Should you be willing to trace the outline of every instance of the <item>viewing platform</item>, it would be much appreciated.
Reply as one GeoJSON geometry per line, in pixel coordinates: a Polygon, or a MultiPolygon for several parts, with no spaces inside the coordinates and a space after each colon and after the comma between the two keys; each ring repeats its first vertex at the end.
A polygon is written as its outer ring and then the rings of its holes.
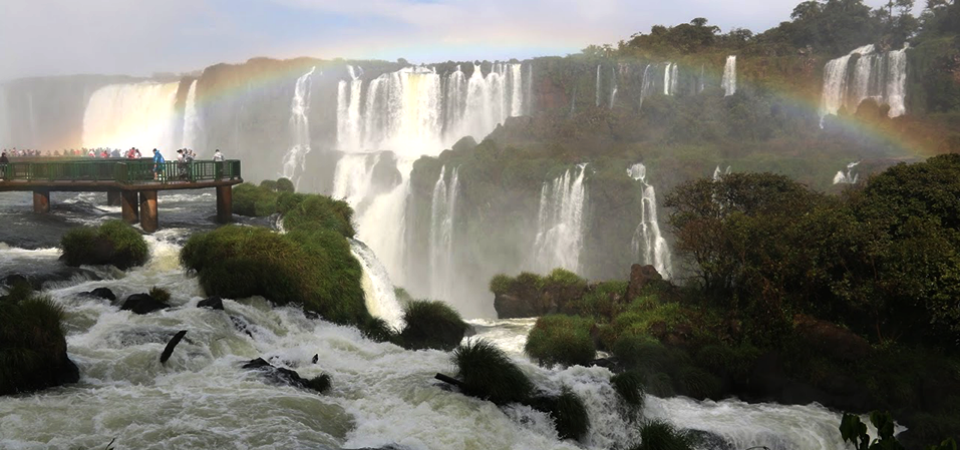
{"type": "Polygon", "coordinates": [[[232,186],[242,183],[240,160],[212,161],[170,162],[162,163],[156,172],[153,159],[13,159],[8,163],[0,166],[0,192],[13,191],[33,191],[34,213],[44,214],[50,211],[50,192],[107,192],[109,205],[122,206],[122,219],[130,224],[139,222],[144,231],[152,233],[158,229],[157,192],[163,190],[189,190],[215,188],[217,193],[217,222],[228,223],[232,221],[232,186]]]}

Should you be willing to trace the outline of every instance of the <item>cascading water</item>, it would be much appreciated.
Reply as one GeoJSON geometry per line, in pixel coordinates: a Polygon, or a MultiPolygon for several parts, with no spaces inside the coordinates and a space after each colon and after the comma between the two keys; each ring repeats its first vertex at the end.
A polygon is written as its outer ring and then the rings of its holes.
{"type": "Polygon", "coordinates": [[[650,69],[656,67],[649,64],[644,69],[642,80],[640,98],[640,106],[642,109],[643,100],[648,97],[654,94],[656,87],[656,81],[654,71],[650,69]]]}
{"type": "Polygon", "coordinates": [[[196,91],[198,80],[194,80],[190,86],[186,100],[184,112],[183,137],[181,147],[195,150],[202,130],[201,119],[196,106],[196,91]]]}
{"type": "Polygon", "coordinates": [[[360,111],[362,84],[360,77],[363,68],[358,68],[348,65],[347,69],[351,80],[342,80],[338,82],[337,125],[337,132],[338,148],[345,151],[361,149],[361,122],[360,111]]]}
{"type": "Polygon", "coordinates": [[[628,176],[641,183],[642,195],[642,203],[641,220],[636,229],[632,241],[632,247],[635,254],[641,256],[645,265],[653,265],[657,272],[667,279],[672,278],[672,257],[666,241],[661,233],[658,221],[656,194],[653,186],[646,182],[646,168],[641,162],[627,169],[628,176]]]}
{"type": "Polygon", "coordinates": [[[615,69],[611,68],[611,81],[612,87],[609,102],[609,108],[613,109],[615,104],[616,98],[618,91],[618,86],[617,73],[615,69]]]}
{"type": "Polygon", "coordinates": [[[722,87],[725,92],[725,96],[730,96],[735,94],[737,89],[736,57],[737,56],[732,55],[727,57],[727,58],[722,79],[722,87]]]}
{"type": "Polygon", "coordinates": [[[307,73],[297,79],[291,104],[290,127],[291,146],[283,160],[283,177],[293,181],[295,185],[299,184],[299,180],[304,168],[305,157],[311,150],[309,121],[308,116],[310,105],[310,80],[315,71],[316,67],[312,67],[307,73]]]}
{"type": "Polygon", "coordinates": [[[11,142],[11,134],[9,130],[9,125],[6,87],[0,84],[0,145],[3,148],[7,148],[11,142]]]}
{"type": "Polygon", "coordinates": [[[576,273],[579,269],[579,257],[583,247],[584,208],[586,203],[586,187],[584,182],[587,164],[580,164],[575,168],[567,170],[563,175],[550,182],[544,182],[541,192],[538,220],[538,228],[533,251],[535,270],[546,273],[556,268],[563,268],[576,273]]]}
{"type": "Polygon", "coordinates": [[[701,66],[701,72],[699,77],[698,84],[697,92],[698,94],[703,92],[705,88],[705,66],[703,63],[701,66]]]}
{"type": "Polygon", "coordinates": [[[444,166],[434,187],[431,208],[431,217],[429,261],[431,272],[430,282],[432,298],[447,299],[452,299],[454,277],[456,273],[453,263],[453,256],[455,229],[456,206],[459,187],[459,168],[454,168],[449,176],[449,184],[445,178],[446,174],[446,166],[444,166]]]}
{"type": "Polygon", "coordinates": [[[821,117],[838,114],[842,106],[849,112],[855,112],[864,100],[871,99],[880,105],[885,104],[890,107],[888,116],[892,118],[905,114],[904,99],[905,95],[907,62],[906,55],[907,46],[900,50],[877,54],[874,44],[856,48],[850,53],[827,63],[824,70],[824,81],[821,108],[821,117]],[[848,68],[850,59],[857,54],[857,59],[852,72],[848,68]]]}
{"type": "Polygon", "coordinates": [[[856,184],[858,180],[859,174],[854,173],[853,169],[861,163],[857,161],[847,164],[846,168],[847,170],[845,174],[844,171],[838,171],[833,180],[833,185],[844,184],[856,184]]]}
{"type": "Polygon", "coordinates": [[[355,154],[346,154],[341,157],[335,169],[331,197],[347,201],[360,215],[364,210],[363,203],[370,200],[374,183],[374,169],[382,157],[382,153],[359,153],[355,154]]]}
{"type": "Polygon", "coordinates": [[[84,148],[107,148],[124,149],[135,147],[146,150],[156,148],[168,156],[172,156],[173,151],[181,142],[176,140],[178,128],[183,124],[178,122],[175,112],[176,97],[179,86],[178,82],[166,83],[144,82],[143,83],[110,85],[99,89],[93,93],[88,103],[84,114],[82,139],[84,148]]]}
{"type": "Polygon", "coordinates": [[[350,242],[352,253],[361,264],[363,268],[362,285],[364,290],[366,306],[371,315],[385,320],[389,326],[396,330],[403,329],[403,312],[396,298],[393,285],[386,270],[371,249],[361,242],[351,238],[350,242]]]}
{"type": "Polygon", "coordinates": [[[679,73],[678,65],[674,63],[666,63],[664,70],[664,95],[671,96],[677,92],[679,73]]]}

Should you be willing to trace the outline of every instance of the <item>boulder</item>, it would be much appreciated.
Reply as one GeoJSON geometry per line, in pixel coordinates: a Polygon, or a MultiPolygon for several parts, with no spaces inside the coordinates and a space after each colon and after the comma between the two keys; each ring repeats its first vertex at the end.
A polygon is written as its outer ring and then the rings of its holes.
{"type": "Polygon", "coordinates": [[[649,283],[663,280],[663,278],[652,265],[648,265],[642,266],[638,264],[631,265],[630,283],[628,287],[626,301],[629,302],[640,296],[643,290],[649,283]]]}
{"type": "Polygon", "coordinates": [[[126,299],[121,307],[121,310],[128,310],[139,315],[143,315],[170,307],[167,304],[159,301],[147,294],[135,294],[130,296],[126,299]]]}
{"type": "Polygon", "coordinates": [[[222,299],[220,297],[214,296],[198,302],[197,307],[205,308],[209,308],[215,310],[224,310],[222,299]]]}
{"type": "Polygon", "coordinates": [[[102,288],[97,288],[92,291],[85,293],[84,295],[91,297],[99,298],[111,301],[115,301],[117,298],[115,294],[108,288],[102,288]]]}
{"type": "Polygon", "coordinates": [[[797,335],[804,343],[815,349],[821,354],[834,360],[851,362],[863,359],[868,356],[871,351],[871,346],[867,340],[849,330],[832,323],[804,315],[799,314],[794,317],[794,328],[797,335]]]}

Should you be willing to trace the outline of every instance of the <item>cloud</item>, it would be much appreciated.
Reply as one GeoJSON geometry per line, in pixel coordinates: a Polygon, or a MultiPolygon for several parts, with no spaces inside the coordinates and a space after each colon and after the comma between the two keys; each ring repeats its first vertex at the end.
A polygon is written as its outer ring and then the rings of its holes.
{"type": "MultiPolygon", "coordinates": [[[[401,57],[417,62],[453,59],[461,60],[522,58],[575,52],[590,44],[614,43],[655,24],[676,25],[701,16],[725,30],[743,26],[759,32],[787,19],[797,0],[745,0],[719,2],[711,0],[484,0],[5,0],[0,20],[0,80],[21,76],[81,73],[109,73],[139,75],[196,70],[220,62],[240,62],[254,56],[291,57],[299,56],[395,59],[401,57]]],[[[885,0],[867,0],[875,6],[885,0]]]]}

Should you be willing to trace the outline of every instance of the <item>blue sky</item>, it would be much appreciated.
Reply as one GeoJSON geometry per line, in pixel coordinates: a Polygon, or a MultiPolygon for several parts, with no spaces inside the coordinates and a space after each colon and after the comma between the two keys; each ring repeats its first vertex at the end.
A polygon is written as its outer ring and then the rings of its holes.
{"type": "MultiPolygon", "coordinates": [[[[573,53],[591,43],[614,43],[638,31],[648,31],[652,24],[678,24],[702,16],[725,31],[739,26],[759,32],[787,19],[798,0],[481,0],[3,0],[0,11],[0,80],[25,76],[88,73],[147,75],[158,72],[189,72],[220,62],[241,62],[254,56],[291,57],[407,59],[413,62],[523,58],[573,53]]],[[[885,0],[867,0],[871,6],[885,0]]]]}

